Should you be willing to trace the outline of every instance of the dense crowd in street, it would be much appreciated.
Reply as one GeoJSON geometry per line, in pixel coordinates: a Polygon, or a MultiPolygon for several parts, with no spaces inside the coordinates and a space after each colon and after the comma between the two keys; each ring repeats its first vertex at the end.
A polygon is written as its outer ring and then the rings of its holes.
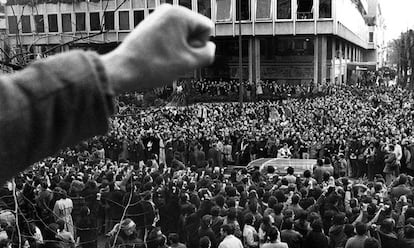
{"type": "MultiPolygon", "coordinates": [[[[274,82],[264,82],[256,92],[290,92],[283,100],[250,102],[241,106],[237,103],[200,103],[182,107],[169,106],[140,109],[128,100],[121,100],[120,114],[113,117],[110,132],[107,136],[94,138],[38,163],[0,190],[0,247],[96,247],[104,235],[107,247],[125,247],[254,248],[299,248],[414,247],[414,212],[412,188],[414,184],[414,135],[412,128],[414,116],[414,101],[411,92],[397,88],[374,87],[370,88],[348,86],[323,89],[325,96],[291,98],[299,92],[314,92],[312,84],[295,87],[282,86],[274,88],[274,82]],[[233,165],[246,165],[253,160],[265,157],[279,157],[317,160],[314,170],[298,176],[292,168],[287,169],[286,175],[277,175],[271,168],[265,173],[243,169],[223,173],[233,165]]],[[[228,84],[222,82],[206,83],[192,82],[199,93],[225,96],[236,90],[236,83],[228,84]]]]}
{"type": "MultiPolygon", "coordinates": [[[[240,85],[238,80],[227,80],[219,79],[215,80],[201,79],[200,80],[193,79],[189,80],[179,80],[170,85],[154,89],[149,93],[140,92],[128,93],[119,97],[123,110],[136,112],[134,106],[141,106],[145,100],[144,94],[150,95],[150,101],[159,101],[173,101],[177,102],[175,98],[184,98],[177,101],[185,102],[183,105],[195,103],[218,102],[235,102],[239,100],[240,94],[240,85]]],[[[261,80],[255,83],[248,81],[243,81],[243,97],[244,101],[276,101],[291,98],[307,98],[321,96],[331,91],[333,87],[328,84],[315,86],[312,80],[306,80],[302,83],[290,83],[285,80],[261,80]]]]}
{"type": "MultiPolygon", "coordinates": [[[[276,100],[285,99],[288,97],[299,97],[326,90],[326,86],[316,87],[311,80],[305,82],[307,83],[296,84],[288,83],[284,80],[275,81],[273,80],[261,80],[255,83],[247,81],[243,81],[244,98],[249,101],[256,98],[259,100],[276,100]]],[[[206,100],[210,99],[226,101],[237,101],[239,94],[239,80],[232,80],[226,81],[221,79],[217,80],[209,80],[203,79],[201,80],[180,81],[177,83],[186,85],[189,89],[190,95],[196,98],[202,97],[202,100],[206,100]]]]}

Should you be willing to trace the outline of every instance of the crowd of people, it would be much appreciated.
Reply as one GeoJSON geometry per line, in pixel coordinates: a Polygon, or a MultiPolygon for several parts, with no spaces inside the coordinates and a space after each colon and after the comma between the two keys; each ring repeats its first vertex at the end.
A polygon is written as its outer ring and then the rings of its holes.
{"type": "MultiPolygon", "coordinates": [[[[264,101],[244,103],[202,103],[181,107],[170,106],[149,108],[140,110],[130,102],[122,104],[121,112],[112,118],[109,135],[91,139],[36,164],[0,190],[0,247],[97,247],[103,239],[107,247],[186,247],[193,248],[284,247],[293,248],[414,247],[414,196],[411,189],[414,184],[414,135],[412,131],[414,112],[412,92],[397,88],[344,86],[330,88],[326,95],[319,97],[288,98],[278,101],[264,101]],[[305,171],[300,177],[291,167],[286,170],[286,175],[275,174],[272,166],[265,172],[230,169],[235,165],[246,165],[253,160],[265,157],[316,159],[317,163],[313,171],[305,171]]],[[[223,90],[217,93],[194,82],[194,87],[204,92],[219,94],[232,91],[231,86],[222,83],[223,90]]]]}
{"type": "MultiPolygon", "coordinates": [[[[319,87],[316,87],[311,80],[301,83],[290,83],[285,80],[261,80],[257,82],[243,81],[244,98],[248,101],[257,100],[276,100],[285,99],[289,97],[302,97],[306,95],[315,94],[319,92],[323,92],[327,90],[327,85],[319,87]]],[[[203,102],[209,99],[227,101],[237,101],[240,89],[238,80],[224,80],[222,79],[214,80],[200,79],[202,80],[179,81],[179,84],[187,85],[189,93],[192,96],[196,99],[202,97],[203,102]]]]}
{"type": "MultiPolygon", "coordinates": [[[[154,89],[149,92],[137,92],[125,94],[119,97],[121,108],[130,110],[135,106],[142,106],[145,101],[149,102],[153,105],[160,105],[159,103],[163,101],[182,102],[182,106],[195,103],[218,102],[235,102],[239,100],[240,94],[240,84],[238,80],[229,80],[219,79],[215,80],[203,79],[192,79],[190,80],[179,80],[170,85],[154,89]]],[[[261,80],[257,82],[243,81],[243,99],[248,102],[253,101],[267,101],[265,100],[275,101],[290,98],[305,98],[321,96],[330,92],[333,87],[328,84],[322,84],[315,86],[312,80],[305,80],[301,82],[298,81],[294,83],[283,80],[261,80]]]]}

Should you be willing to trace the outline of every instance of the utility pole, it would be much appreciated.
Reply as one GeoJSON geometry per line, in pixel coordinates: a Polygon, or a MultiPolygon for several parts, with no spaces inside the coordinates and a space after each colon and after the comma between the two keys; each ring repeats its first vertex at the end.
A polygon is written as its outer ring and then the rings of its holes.
{"type": "Polygon", "coordinates": [[[242,31],[241,12],[241,0],[238,0],[238,15],[239,19],[238,21],[239,31],[239,35],[238,39],[239,43],[239,102],[241,108],[243,105],[243,99],[244,89],[242,81],[243,80],[242,69],[242,31]]]}

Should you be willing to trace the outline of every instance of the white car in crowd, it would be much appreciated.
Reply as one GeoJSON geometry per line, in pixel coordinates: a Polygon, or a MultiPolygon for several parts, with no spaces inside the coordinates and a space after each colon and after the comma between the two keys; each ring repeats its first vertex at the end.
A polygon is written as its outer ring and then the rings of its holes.
{"type": "Polygon", "coordinates": [[[274,173],[279,175],[283,175],[287,174],[287,168],[292,166],[295,175],[302,175],[304,171],[309,170],[312,172],[315,165],[316,165],[317,161],[316,159],[300,159],[278,158],[262,158],[251,161],[246,167],[248,171],[252,171],[258,169],[262,174],[266,174],[268,171],[268,167],[271,166],[275,169],[274,173]]]}

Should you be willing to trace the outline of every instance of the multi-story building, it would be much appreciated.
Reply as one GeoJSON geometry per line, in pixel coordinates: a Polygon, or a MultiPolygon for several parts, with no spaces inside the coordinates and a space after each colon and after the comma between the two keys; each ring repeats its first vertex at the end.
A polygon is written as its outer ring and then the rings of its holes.
{"type": "Polygon", "coordinates": [[[386,29],[384,17],[382,15],[381,7],[378,3],[379,0],[370,0],[371,4],[369,5],[368,14],[367,19],[368,17],[367,23],[369,26],[369,36],[368,40],[369,44],[367,57],[366,60],[369,61],[376,62],[378,68],[386,66],[386,59],[387,55],[386,52],[387,46],[385,36],[385,29],[386,29]]]}
{"type": "Polygon", "coordinates": [[[253,81],[269,79],[288,83],[319,82],[317,83],[331,82],[342,83],[347,81],[347,63],[357,64],[370,61],[376,64],[377,55],[374,56],[377,45],[374,41],[374,37],[378,37],[378,22],[374,25],[370,22],[371,8],[375,9],[373,16],[380,15],[378,0],[162,0],[25,0],[9,0],[6,8],[9,42],[26,50],[30,54],[40,54],[47,52],[67,50],[73,47],[92,47],[102,52],[112,49],[123,40],[130,30],[152,12],[156,7],[165,2],[188,7],[211,18],[216,25],[212,36],[217,45],[216,61],[214,65],[186,76],[197,76],[213,78],[237,78],[239,74],[238,59],[238,48],[239,25],[241,25],[242,45],[242,74],[244,78],[253,81]]]}

